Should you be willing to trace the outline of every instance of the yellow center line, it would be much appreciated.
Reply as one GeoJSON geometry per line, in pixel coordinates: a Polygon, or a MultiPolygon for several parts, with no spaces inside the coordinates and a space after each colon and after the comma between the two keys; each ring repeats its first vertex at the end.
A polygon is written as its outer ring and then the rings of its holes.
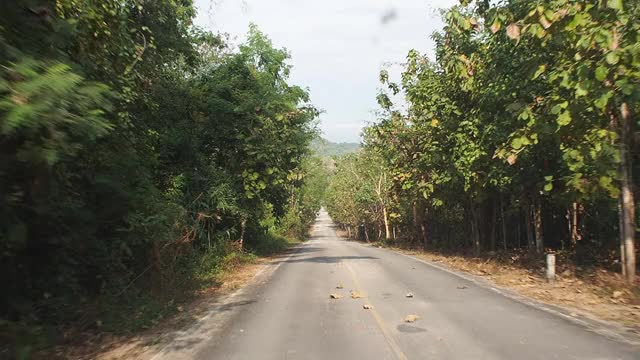
{"type": "MultiPolygon", "coordinates": [[[[389,331],[382,318],[376,310],[374,304],[370,303],[373,307],[369,311],[372,315],[375,321],[382,333],[390,347],[399,360],[407,360],[407,358],[400,348],[395,339],[389,331]]],[[[349,264],[341,261],[341,262],[348,271],[351,278],[356,287],[356,291],[361,293],[368,294],[367,293],[359,283],[355,273],[349,264]]],[[[369,299],[369,297],[367,294],[366,298],[369,299]]]]}

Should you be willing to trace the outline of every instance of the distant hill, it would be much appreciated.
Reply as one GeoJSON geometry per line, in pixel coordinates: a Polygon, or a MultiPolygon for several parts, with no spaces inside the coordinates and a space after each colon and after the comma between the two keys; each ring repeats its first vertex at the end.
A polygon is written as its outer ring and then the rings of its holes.
{"type": "Polygon", "coordinates": [[[312,150],[320,157],[325,157],[340,156],[349,153],[357,151],[360,147],[360,143],[335,143],[321,137],[318,137],[312,141],[311,146],[312,150]]]}

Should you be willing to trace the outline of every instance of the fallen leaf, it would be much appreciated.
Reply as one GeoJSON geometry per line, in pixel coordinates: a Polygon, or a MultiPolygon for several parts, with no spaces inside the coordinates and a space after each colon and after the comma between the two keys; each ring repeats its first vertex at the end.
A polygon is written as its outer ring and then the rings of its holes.
{"type": "Polygon", "coordinates": [[[185,310],[184,309],[182,306],[178,306],[177,309],[180,313],[181,312],[185,310]]]}
{"type": "Polygon", "coordinates": [[[351,294],[351,298],[355,299],[360,298],[363,296],[359,293],[355,291],[352,291],[351,294]]]}
{"type": "Polygon", "coordinates": [[[372,309],[373,307],[373,306],[368,304],[364,304],[363,307],[363,309],[372,309]]]}
{"type": "Polygon", "coordinates": [[[467,286],[461,285],[462,286],[457,286],[457,289],[467,289],[467,286]]]}
{"type": "Polygon", "coordinates": [[[407,322],[412,323],[420,319],[420,316],[412,314],[408,315],[404,319],[406,323],[407,322]]]}
{"type": "Polygon", "coordinates": [[[405,296],[408,298],[413,298],[414,296],[414,294],[412,293],[407,293],[405,296]]]}
{"type": "Polygon", "coordinates": [[[339,299],[343,297],[342,295],[333,293],[331,295],[330,293],[330,298],[335,299],[339,299]]]}
{"type": "Polygon", "coordinates": [[[614,291],[612,295],[613,299],[621,297],[623,294],[623,292],[621,291],[614,291]]]}
{"type": "Polygon", "coordinates": [[[343,285],[342,284],[338,284],[336,287],[336,289],[343,289],[343,285]]]}

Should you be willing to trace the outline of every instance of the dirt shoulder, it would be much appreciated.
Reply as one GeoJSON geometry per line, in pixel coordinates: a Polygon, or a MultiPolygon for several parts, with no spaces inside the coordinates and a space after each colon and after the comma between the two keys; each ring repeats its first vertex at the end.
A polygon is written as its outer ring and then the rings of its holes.
{"type": "Polygon", "coordinates": [[[178,308],[178,313],[164,319],[151,328],[141,333],[128,335],[114,335],[106,333],[94,334],[81,343],[60,345],[34,355],[34,359],[95,359],[104,360],[127,359],[149,359],[174,340],[177,333],[205,316],[213,308],[240,289],[247,285],[261,273],[279,259],[288,256],[288,251],[282,254],[268,257],[262,257],[251,263],[238,265],[225,271],[220,284],[200,290],[190,302],[182,304],[178,308]]]}
{"type": "Polygon", "coordinates": [[[629,286],[622,279],[619,274],[602,269],[595,269],[585,276],[578,276],[574,270],[568,268],[560,272],[557,276],[557,280],[552,284],[545,281],[543,269],[529,269],[506,263],[490,258],[472,258],[460,256],[447,256],[435,253],[390,247],[392,250],[426,260],[451,269],[465,272],[482,278],[503,288],[511,290],[517,294],[544,303],[563,307],[569,310],[571,314],[579,315],[598,320],[610,321],[624,326],[630,331],[640,334],[640,289],[637,285],[629,286]]]}

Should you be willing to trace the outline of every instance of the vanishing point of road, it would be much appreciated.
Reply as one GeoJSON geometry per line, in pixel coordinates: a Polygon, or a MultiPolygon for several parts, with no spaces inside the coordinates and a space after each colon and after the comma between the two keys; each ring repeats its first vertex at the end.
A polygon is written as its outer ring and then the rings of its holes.
{"type": "Polygon", "coordinates": [[[317,220],[310,240],[294,249],[291,254],[275,261],[246,287],[224,301],[195,325],[185,330],[153,359],[218,359],[222,360],[297,359],[519,359],[640,359],[640,347],[608,337],[555,313],[517,300],[490,286],[399,253],[344,240],[338,237],[326,212],[322,211],[317,220]],[[405,317],[411,314],[420,316],[414,323],[405,323],[405,317]],[[362,297],[353,300],[349,291],[357,291],[362,297]],[[331,292],[342,295],[340,299],[330,299],[331,292]],[[371,305],[372,309],[363,309],[364,304],[371,305]]]}

